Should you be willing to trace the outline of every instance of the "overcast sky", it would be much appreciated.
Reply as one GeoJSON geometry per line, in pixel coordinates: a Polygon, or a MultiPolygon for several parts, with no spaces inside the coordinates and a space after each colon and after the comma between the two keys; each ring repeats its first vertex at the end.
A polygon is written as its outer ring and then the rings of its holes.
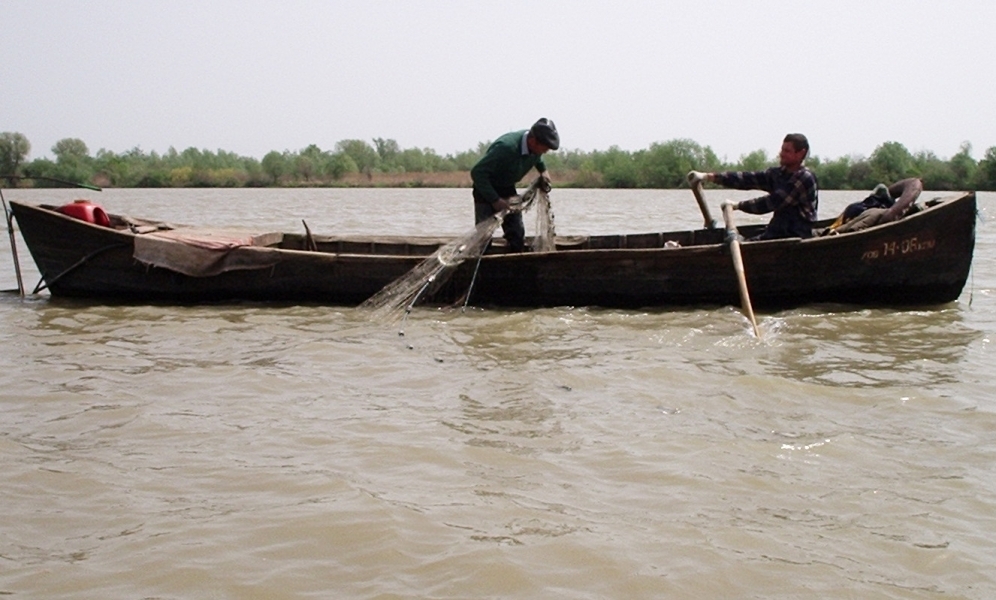
{"type": "Polygon", "coordinates": [[[759,148],[774,156],[785,133],[797,131],[809,136],[813,154],[828,159],[852,154],[868,156],[884,141],[901,142],[912,152],[931,151],[946,160],[968,141],[977,160],[996,142],[996,0],[763,0],[453,1],[439,0],[275,1],[229,0],[0,0],[0,130],[24,133],[32,145],[31,159],[46,156],[59,138],[82,138],[94,155],[101,148],[118,153],[137,147],[146,152],[193,147],[262,158],[269,150],[299,150],[313,143],[327,151],[343,139],[394,138],[402,148],[430,148],[443,155],[466,150],[546,116],[556,121],[564,149],[605,150],[614,145],[632,151],[677,138],[693,139],[730,161],[759,148]]]}

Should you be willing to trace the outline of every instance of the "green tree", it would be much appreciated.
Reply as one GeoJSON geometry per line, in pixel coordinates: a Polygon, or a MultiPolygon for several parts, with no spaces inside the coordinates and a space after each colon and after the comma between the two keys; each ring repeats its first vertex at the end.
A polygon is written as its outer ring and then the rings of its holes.
{"type": "Polygon", "coordinates": [[[123,185],[130,185],[136,187],[160,188],[169,186],[170,176],[168,162],[169,157],[177,155],[175,149],[170,148],[170,152],[165,155],[160,155],[154,151],[146,155],[140,148],[136,147],[122,154],[122,157],[129,163],[128,178],[132,183],[123,185]]]}
{"type": "Polygon", "coordinates": [[[263,187],[267,185],[267,177],[262,168],[260,161],[254,158],[247,158],[243,160],[243,166],[245,179],[244,184],[247,187],[263,187]]]}
{"type": "Polygon", "coordinates": [[[393,160],[394,164],[400,172],[418,172],[429,173],[442,170],[446,170],[444,166],[445,160],[438,156],[433,150],[429,149],[410,148],[404,150],[397,154],[393,160]]]}
{"type": "Polygon", "coordinates": [[[638,172],[636,163],[632,154],[621,149],[617,146],[611,146],[606,152],[595,152],[593,158],[596,169],[601,172],[604,183],[610,188],[636,188],[638,181],[638,172]]]}
{"type": "Polygon", "coordinates": [[[34,182],[34,187],[57,187],[61,185],[56,182],[46,180],[43,178],[66,179],[54,161],[44,157],[36,159],[25,165],[23,171],[25,175],[31,176],[37,178],[34,182]]]}
{"type": "Polygon", "coordinates": [[[483,157],[491,143],[491,141],[479,143],[477,149],[473,149],[458,153],[452,158],[455,165],[458,170],[466,171],[470,171],[475,164],[483,157]]]}
{"type": "Polygon", "coordinates": [[[262,169],[265,174],[269,176],[273,185],[278,185],[281,178],[288,172],[288,162],[286,154],[275,151],[271,151],[264,156],[261,163],[262,169]]]}
{"type": "Polygon", "coordinates": [[[206,164],[208,160],[205,156],[206,151],[203,152],[195,147],[188,147],[179,154],[175,159],[179,162],[176,166],[181,167],[186,166],[192,169],[206,164]]]}
{"type": "Polygon", "coordinates": [[[392,139],[374,138],[373,143],[381,163],[389,168],[396,166],[395,162],[398,156],[402,151],[397,142],[392,139]]]}
{"type": "Polygon", "coordinates": [[[326,174],[335,180],[339,180],[347,174],[359,172],[359,168],[353,159],[347,154],[340,152],[332,154],[326,166],[326,174]]]}
{"type": "Polygon", "coordinates": [[[956,180],[954,189],[970,189],[975,179],[975,175],[978,165],[971,155],[972,145],[966,141],[961,144],[960,151],[951,158],[949,162],[951,171],[955,174],[956,180]]]}
{"type": "Polygon", "coordinates": [[[320,147],[315,144],[311,144],[300,151],[300,155],[306,156],[318,163],[322,163],[326,158],[326,153],[320,149],[320,147]]]}
{"type": "Polygon", "coordinates": [[[372,173],[377,166],[380,158],[376,150],[363,140],[353,139],[339,141],[336,146],[336,151],[348,155],[354,162],[360,171],[367,174],[372,173]]]}
{"type": "Polygon", "coordinates": [[[293,163],[294,167],[293,171],[296,178],[309,182],[316,172],[317,166],[312,158],[306,155],[300,154],[295,158],[293,163]]]}
{"type": "Polygon", "coordinates": [[[975,176],[975,187],[983,190],[996,191],[996,146],[988,148],[984,157],[978,164],[975,176]]]}
{"type": "Polygon", "coordinates": [[[692,140],[686,139],[676,139],[661,143],[653,143],[648,150],[639,152],[635,156],[638,172],[638,182],[640,187],[661,188],[676,188],[687,185],[686,180],[687,173],[692,170],[702,170],[713,171],[719,164],[718,159],[709,147],[704,148],[692,140]]]}
{"type": "Polygon", "coordinates": [[[544,163],[552,170],[570,170],[579,171],[587,164],[591,167],[591,158],[590,154],[577,150],[560,150],[544,155],[544,163]]]}
{"type": "Polygon", "coordinates": [[[194,175],[193,167],[189,166],[180,166],[170,170],[169,177],[169,182],[171,187],[188,187],[191,185],[194,175]]]}
{"type": "Polygon", "coordinates": [[[56,169],[54,177],[73,182],[88,182],[92,180],[94,174],[93,163],[86,144],[81,139],[75,138],[65,138],[56,142],[51,149],[56,158],[56,169]]]}
{"type": "Polygon", "coordinates": [[[131,179],[130,172],[139,165],[127,159],[126,155],[118,155],[104,149],[97,151],[94,163],[95,176],[98,184],[105,187],[112,186],[117,187],[132,186],[136,183],[131,179]]]}
{"type": "Polygon", "coordinates": [[[874,188],[878,183],[882,182],[873,171],[870,162],[863,157],[852,162],[849,167],[846,178],[851,189],[861,189],[870,190],[874,188]]]}
{"type": "Polygon", "coordinates": [[[852,158],[847,156],[824,162],[818,157],[814,156],[811,160],[807,160],[807,164],[817,177],[819,185],[822,189],[849,189],[851,186],[848,176],[852,163],[852,158]]]}
{"type": "Polygon", "coordinates": [[[920,152],[913,156],[914,170],[916,176],[920,177],[926,186],[933,190],[954,190],[957,186],[957,176],[951,168],[951,164],[940,159],[932,152],[920,152]]]}
{"type": "Polygon", "coordinates": [[[0,134],[0,175],[10,174],[11,175],[17,175],[20,167],[24,162],[30,152],[31,147],[29,142],[23,134],[15,132],[4,132],[0,134]]]}
{"type": "Polygon", "coordinates": [[[90,159],[88,146],[81,139],[75,138],[65,138],[58,141],[51,149],[56,158],[56,164],[73,165],[78,165],[90,159]]]}
{"type": "Polygon", "coordinates": [[[305,182],[310,182],[312,177],[319,173],[324,172],[327,160],[326,156],[317,145],[313,144],[300,151],[293,161],[294,173],[298,178],[303,178],[305,182]]]}
{"type": "MultiPolygon", "coordinates": [[[[401,148],[394,139],[374,138],[372,144],[360,140],[341,140],[333,152],[323,151],[313,143],[299,152],[269,152],[262,161],[222,150],[213,151],[188,148],[179,153],[173,146],[165,154],[145,153],[137,148],[118,154],[102,149],[92,158],[83,140],[65,137],[52,148],[56,160],[42,158],[26,162],[30,146],[23,135],[9,132],[0,134],[0,171],[19,171],[23,174],[122,187],[151,187],[258,186],[291,184],[295,182],[326,183],[356,172],[428,173],[438,171],[470,170],[491,144],[483,141],[474,149],[443,157],[429,148],[401,148]]],[[[737,164],[723,164],[710,149],[686,138],[651,144],[647,149],[629,152],[614,146],[605,151],[558,150],[543,157],[550,170],[566,172],[561,184],[583,187],[677,187],[686,185],[684,178],[687,170],[759,170],[771,165],[772,159],[762,149],[741,156],[737,164]]],[[[990,148],[979,163],[971,157],[971,145],[966,141],[950,160],[943,160],[927,150],[913,155],[899,142],[887,142],[878,147],[870,159],[852,155],[826,161],[814,156],[807,161],[824,189],[870,189],[880,182],[890,183],[905,177],[920,176],[931,189],[996,189],[996,148],[990,148]]],[[[37,180],[34,185],[53,185],[37,180]]]]}
{"type": "Polygon", "coordinates": [[[764,149],[759,149],[741,156],[739,160],[738,170],[749,171],[758,171],[766,169],[774,165],[764,149]]]}
{"type": "Polygon", "coordinates": [[[580,164],[577,170],[577,176],[571,185],[584,188],[598,188],[604,185],[602,174],[598,171],[593,160],[589,158],[580,164]]]}
{"type": "Polygon", "coordinates": [[[914,160],[911,154],[904,145],[898,142],[886,142],[875,149],[869,160],[871,172],[877,183],[883,183],[890,184],[913,175],[914,160]]]}

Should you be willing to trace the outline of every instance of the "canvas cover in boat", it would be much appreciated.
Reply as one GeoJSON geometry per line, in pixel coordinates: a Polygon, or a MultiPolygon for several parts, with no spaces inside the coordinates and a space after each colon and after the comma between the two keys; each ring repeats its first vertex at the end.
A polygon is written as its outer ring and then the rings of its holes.
{"type": "Polygon", "coordinates": [[[198,229],[178,229],[145,233],[136,236],[134,246],[134,258],[144,264],[167,269],[191,276],[200,277],[213,276],[228,271],[268,268],[280,262],[278,254],[265,246],[279,243],[284,235],[278,232],[257,233],[231,229],[198,229]]]}

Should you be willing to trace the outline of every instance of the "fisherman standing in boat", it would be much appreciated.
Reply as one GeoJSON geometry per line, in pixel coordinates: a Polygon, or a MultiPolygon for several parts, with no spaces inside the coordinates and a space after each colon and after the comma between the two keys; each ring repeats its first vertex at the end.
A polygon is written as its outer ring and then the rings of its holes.
{"type": "Polygon", "coordinates": [[[688,175],[688,182],[693,185],[702,181],[711,181],[728,188],[766,191],[769,195],[733,203],[734,209],[753,214],[774,213],[764,232],[754,238],[760,240],[795,237],[808,238],[813,237],[813,225],[817,219],[818,197],[818,186],[816,177],[803,163],[808,154],[809,148],[808,140],[803,134],[792,133],[785,136],[779,155],[780,166],[761,171],[703,173],[692,170],[688,175]]]}
{"type": "MultiPolygon", "coordinates": [[[[491,144],[485,154],[471,170],[475,208],[475,222],[480,223],[513,206],[517,197],[516,185],[534,166],[548,186],[550,178],[541,156],[549,151],[559,149],[559,135],[552,120],[542,117],[528,130],[516,131],[502,135],[491,144]]],[[[515,211],[507,213],[502,223],[504,235],[511,252],[522,252],[524,248],[525,231],[521,212],[515,211]]]]}

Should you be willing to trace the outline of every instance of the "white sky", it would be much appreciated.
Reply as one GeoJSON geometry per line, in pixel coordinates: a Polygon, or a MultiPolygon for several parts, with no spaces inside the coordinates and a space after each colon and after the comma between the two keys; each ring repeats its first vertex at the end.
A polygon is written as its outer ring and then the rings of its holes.
{"type": "Polygon", "coordinates": [[[402,148],[430,148],[443,155],[466,150],[546,116],[556,121],[564,148],[591,151],[617,146],[632,151],[675,138],[690,138],[730,161],[759,148],[774,156],[785,133],[799,131],[809,136],[813,154],[828,159],[852,154],[868,156],[881,142],[898,141],[914,152],[929,150],[946,159],[970,141],[976,160],[996,143],[996,1],[992,0],[563,0],[399,0],[315,1],[293,0],[0,0],[0,131],[22,132],[32,144],[31,159],[49,155],[56,140],[69,137],[82,138],[94,155],[101,147],[117,154],[138,146],[146,152],[194,147],[260,158],[270,150],[299,150],[312,143],[328,151],[342,139],[394,138],[402,148]]]}

